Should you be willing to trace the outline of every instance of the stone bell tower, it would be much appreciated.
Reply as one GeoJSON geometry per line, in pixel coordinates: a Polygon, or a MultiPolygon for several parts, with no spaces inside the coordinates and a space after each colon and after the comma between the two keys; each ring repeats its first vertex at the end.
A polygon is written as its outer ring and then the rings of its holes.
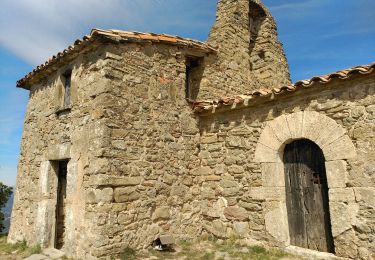
{"type": "Polygon", "coordinates": [[[202,96],[230,96],[247,93],[262,88],[269,88],[278,87],[291,84],[288,64],[284,52],[282,44],[278,41],[277,27],[274,19],[266,7],[262,4],[260,0],[218,0],[216,21],[209,35],[208,43],[218,48],[218,53],[215,60],[207,62],[206,72],[207,77],[202,80],[201,90],[202,96]],[[223,76],[224,79],[215,74],[214,70],[223,76]]]}

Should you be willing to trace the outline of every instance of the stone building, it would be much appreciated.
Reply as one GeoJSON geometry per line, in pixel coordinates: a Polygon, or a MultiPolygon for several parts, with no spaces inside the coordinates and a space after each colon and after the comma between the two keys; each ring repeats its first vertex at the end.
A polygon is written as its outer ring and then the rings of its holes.
{"type": "Polygon", "coordinates": [[[282,46],[278,40],[275,20],[259,0],[219,0],[216,21],[206,43],[168,35],[96,29],[18,81],[17,86],[31,91],[26,114],[11,227],[8,239],[12,242],[24,240],[31,244],[60,248],[69,256],[83,259],[100,258],[121,253],[125,247],[147,248],[160,234],[171,234],[178,239],[189,239],[209,234],[222,238],[236,237],[270,246],[293,249],[305,248],[354,259],[372,259],[375,249],[375,64],[357,67],[291,84],[288,67],[282,46]]]}

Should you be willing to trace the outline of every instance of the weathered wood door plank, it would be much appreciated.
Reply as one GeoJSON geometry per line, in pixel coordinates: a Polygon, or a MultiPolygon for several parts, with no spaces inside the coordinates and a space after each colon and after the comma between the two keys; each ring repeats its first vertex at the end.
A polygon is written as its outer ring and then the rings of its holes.
{"type": "Polygon", "coordinates": [[[286,146],[284,153],[284,162],[286,186],[286,193],[289,227],[291,244],[297,246],[325,252],[334,252],[333,238],[332,238],[329,214],[328,187],[326,179],[325,165],[325,161],[323,153],[319,147],[313,142],[305,140],[298,140],[286,146]]]}

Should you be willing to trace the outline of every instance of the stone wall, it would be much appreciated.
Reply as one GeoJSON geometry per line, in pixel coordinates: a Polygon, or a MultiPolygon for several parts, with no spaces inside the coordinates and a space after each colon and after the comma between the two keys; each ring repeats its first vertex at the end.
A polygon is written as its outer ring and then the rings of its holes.
{"type": "Polygon", "coordinates": [[[119,254],[128,246],[136,248],[148,247],[160,234],[169,233],[177,237],[194,237],[200,234],[200,201],[198,196],[201,192],[201,185],[204,180],[199,175],[200,171],[193,171],[199,166],[198,151],[199,132],[196,119],[185,97],[185,79],[186,59],[185,51],[176,47],[147,44],[107,44],[102,51],[106,55],[104,68],[98,68],[101,75],[90,88],[90,94],[98,101],[90,112],[96,120],[102,123],[102,137],[94,141],[101,146],[93,152],[97,157],[89,161],[82,186],[85,193],[86,203],[84,220],[87,236],[85,247],[90,249],[88,254],[98,257],[119,254]]]}
{"type": "Polygon", "coordinates": [[[290,134],[284,140],[293,141],[293,133],[298,127],[288,126],[298,116],[298,112],[318,113],[311,118],[323,117],[325,121],[337,126],[330,128],[328,124],[316,121],[307,132],[313,135],[328,138],[327,142],[333,141],[342,136],[334,147],[337,152],[326,149],[327,171],[329,186],[331,221],[337,255],[352,258],[370,259],[371,252],[375,252],[374,243],[374,205],[375,185],[374,166],[375,158],[374,149],[375,91],[374,74],[363,78],[357,77],[344,81],[337,80],[328,86],[318,86],[288,95],[275,101],[262,104],[256,104],[248,108],[203,116],[200,119],[201,136],[199,157],[208,177],[210,173],[215,172],[214,181],[208,182],[213,196],[210,201],[212,207],[205,216],[204,228],[211,233],[225,237],[232,233],[245,236],[275,246],[287,246],[289,242],[285,203],[285,190],[283,165],[277,163],[280,159],[278,154],[286,143],[275,144],[278,148],[272,148],[271,142],[260,157],[258,151],[263,139],[270,141],[282,139],[284,131],[290,134]],[[262,138],[265,127],[276,120],[281,123],[274,128],[276,137],[268,134],[266,138],[262,138]],[[327,133],[328,128],[338,132],[327,133]]]}
{"type": "MultiPolygon", "coordinates": [[[[118,254],[126,247],[146,247],[162,233],[170,233],[179,238],[192,238],[202,234],[202,208],[206,213],[210,199],[216,196],[209,183],[217,178],[212,171],[206,180],[205,174],[208,167],[202,166],[198,154],[200,148],[198,122],[185,98],[186,62],[194,55],[201,60],[205,55],[193,50],[158,44],[124,44],[108,41],[100,44],[92,43],[91,50],[79,56],[43,81],[32,87],[25,122],[11,230],[9,237],[10,242],[25,240],[30,244],[38,243],[45,247],[54,246],[57,179],[55,161],[69,159],[66,217],[65,245],[62,249],[70,256],[87,258],[118,254]],[[72,69],[72,105],[68,110],[63,107],[64,88],[62,76],[68,69],[72,69]]],[[[194,73],[194,87],[199,80],[195,79],[199,71],[194,73]]],[[[192,91],[197,95],[195,86],[192,91]]]]}
{"type": "Polygon", "coordinates": [[[281,44],[278,40],[276,24],[272,16],[260,1],[246,0],[220,0],[218,3],[217,16],[216,21],[210,33],[208,43],[218,47],[218,54],[207,57],[204,63],[204,72],[202,77],[198,100],[218,98],[248,93],[263,88],[269,88],[282,86],[291,84],[289,70],[286,58],[281,44]]]}
{"type": "MultiPolygon", "coordinates": [[[[237,237],[273,246],[288,246],[287,221],[283,218],[285,201],[282,179],[283,168],[276,159],[283,143],[274,142],[280,147],[268,150],[266,142],[273,139],[265,134],[268,126],[291,117],[298,126],[298,115],[312,113],[333,124],[332,129],[342,129],[340,138],[344,136],[345,142],[337,144],[350,150],[350,154],[329,163],[330,191],[332,222],[337,255],[367,259],[374,250],[374,199],[375,180],[374,171],[375,145],[374,132],[375,110],[374,75],[353,76],[349,79],[307,89],[264,103],[255,103],[247,108],[213,114],[195,115],[185,99],[186,62],[193,56],[200,59],[191,79],[191,94],[193,98],[201,99],[240,94],[263,87],[274,87],[290,83],[287,63],[277,36],[275,23],[269,13],[258,1],[240,0],[220,0],[218,8],[218,17],[208,42],[219,46],[218,54],[205,55],[197,50],[147,42],[133,43],[121,43],[107,39],[99,44],[93,42],[90,50],[77,56],[71,63],[62,65],[60,70],[32,87],[26,115],[11,228],[9,238],[11,242],[25,240],[30,244],[40,243],[43,247],[53,246],[57,177],[53,162],[69,158],[66,215],[66,233],[64,250],[68,256],[86,259],[119,254],[128,246],[136,248],[148,247],[160,234],[169,233],[179,239],[199,237],[204,234],[212,234],[221,238],[237,237]],[[62,109],[63,87],[62,76],[67,69],[72,69],[72,104],[70,109],[62,109]],[[267,151],[272,155],[268,160],[267,151]]],[[[290,129],[281,124],[281,128],[290,133],[290,129]]]]}
{"type": "Polygon", "coordinates": [[[101,68],[106,61],[101,56],[98,62],[98,52],[82,55],[72,63],[66,64],[58,71],[43,81],[31,88],[29,101],[25,118],[17,180],[10,232],[8,239],[11,242],[26,240],[30,244],[40,244],[44,247],[53,247],[54,243],[57,178],[56,173],[56,161],[60,160],[69,159],[67,184],[66,225],[66,233],[64,251],[70,256],[82,254],[88,250],[86,246],[87,227],[84,221],[85,207],[85,198],[82,187],[85,176],[89,171],[91,161],[96,161],[98,156],[97,152],[103,144],[104,136],[103,125],[104,119],[99,117],[96,109],[105,101],[96,95],[92,84],[101,84],[101,68]],[[71,107],[67,110],[62,107],[63,90],[62,75],[67,69],[72,69],[71,107]]]}

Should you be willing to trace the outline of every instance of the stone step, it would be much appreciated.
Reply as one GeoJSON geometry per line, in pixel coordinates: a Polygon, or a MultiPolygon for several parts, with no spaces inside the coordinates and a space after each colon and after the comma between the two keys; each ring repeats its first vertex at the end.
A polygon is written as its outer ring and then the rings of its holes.
{"type": "Polygon", "coordinates": [[[24,259],[25,260],[49,260],[62,259],[65,255],[65,253],[64,252],[54,248],[45,248],[47,249],[43,249],[42,254],[34,254],[24,259]]]}
{"type": "Polygon", "coordinates": [[[23,259],[25,260],[50,260],[50,258],[44,255],[40,254],[34,254],[26,258],[23,259]]]}
{"type": "Polygon", "coordinates": [[[51,259],[59,259],[65,256],[65,253],[63,251],[53,248],[47,248],[43,250],[43,254],[47,256],[51,259]]]}
{"type": "Polygon", "coordinates": [[[343,258],[335,256],[334,254],[316,251],[304,248],[293,246],[289,246],[285,248],[285,251],[290,254],[303,257],[303,259],[310,260],[345,260],[348,258],[343,258]]]}

